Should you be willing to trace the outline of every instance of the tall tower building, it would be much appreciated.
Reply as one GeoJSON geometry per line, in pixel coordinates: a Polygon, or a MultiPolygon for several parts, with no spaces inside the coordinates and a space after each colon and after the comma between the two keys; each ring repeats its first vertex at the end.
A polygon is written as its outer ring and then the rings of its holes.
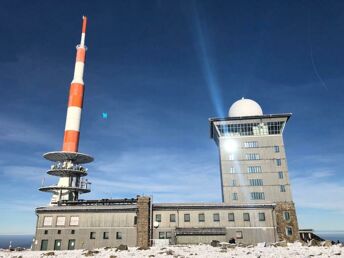
{"type": "MultiPolygon", "coordinates": [[[[279,225],[283,224],[284,231],[286,220],[294,232],[298,232],[297,219],[294,204],[292,200],[291,190],[288,172],[287,162],[283,138],[283,132],[287,122],[291,116],[291,113],[275,114],[264,114],[259,104],[252,100],[243,98],[234,103],[229,110],[228,117],[224,118],[210,118],[211,136],[219,148],[222,195],[222,201],[227,204],[233,205],[264,204],[276,204],[276,219],[279,225]]],[[[288,232],[278,232],[279,234],[290,235],[288,232]]]]}
{"type": "Polygon", "coordinates": [[[83,105],[84,87],[83,75],[84,73],[85,58],[86,50],[85,41],[87,18],[83,16],[82,30],[80,44],[76,46],[77,52],[73,79],[70,86],[67,113],[62,151],[56,151],[47,153],[42,156],[47,159],[54,162],[51,166],[47,173],[51,175],[59,177],[58,185],[43,186],[38,190],[45,192],[49,192],[53,193],[51,201],[51,205],[55,205],[60,203],[63,201],[77,201],[79,197],[79,194],[90,192],[89,183],[84,177],[87,175],[87,169],[81,164],[92,162],[93,158],[89,155],[78,152],[80,130],[81,114],[83,105]]]}

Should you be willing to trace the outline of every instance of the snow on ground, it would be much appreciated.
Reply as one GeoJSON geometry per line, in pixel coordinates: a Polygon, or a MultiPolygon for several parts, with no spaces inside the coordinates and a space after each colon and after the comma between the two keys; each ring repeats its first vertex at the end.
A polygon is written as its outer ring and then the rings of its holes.
{"type": "Polygon", "coordinates": [[[219,257],[251,257],[256,258],[271,257],[303,257],[344,257],[344,247],[339,245],[334,245],[329,247],[321,246],[303,246],[299,243],[295,243],[293,244],[288,244],[288,247],[276,247],[272,246],[266,247],[260,245],[253,247],[213,247],[209,245],[185,245],[162,247],[152,247],[147,250],[139,250],[136,248],[129,248],[129,250],[117,251],[115,248],[111,249],[96,249],[91,252],[91,255],[84,255],[89,251],[85,250],[59,251],[30,251],[16,251],[0,250],[0,258],[25,258],[48,257],[71,258],[78,257],[96,257],[119,258],[144,257],[150,258],[157,257],[185,258],[198,257],[216,258],[219,257]],[[50,252],[51,256],[47,256],[50,252]]]}

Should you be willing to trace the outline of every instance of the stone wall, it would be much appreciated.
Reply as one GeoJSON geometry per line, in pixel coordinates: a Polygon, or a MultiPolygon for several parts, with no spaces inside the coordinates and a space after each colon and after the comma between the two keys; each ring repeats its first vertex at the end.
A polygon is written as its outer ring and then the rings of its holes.
{"type": "Polygon", "coordinates": [[[137,202],[137,246],[142,248],[146,248],[150,246],[150,211],[151,201],[150,197],[144,196],[140,197],[138,197],[137,202]]]}
{"type": "Polygon", "coordinates": [[[279,202],[277,203],[276,204],[275,210],[276,218],[276,226],[277,230],[278,240],[281,241],[285,240],[289,242],[294,242],[295,240],[299,240],[299,231],[296,212],[295,207],[293,202],[279,202]],[[287,234],[287,229],[289,226],[292,230],[292,234],[290,235],[287,234]],[[285,219],[285,212],[289,212],[289,219],[285,219]]]}

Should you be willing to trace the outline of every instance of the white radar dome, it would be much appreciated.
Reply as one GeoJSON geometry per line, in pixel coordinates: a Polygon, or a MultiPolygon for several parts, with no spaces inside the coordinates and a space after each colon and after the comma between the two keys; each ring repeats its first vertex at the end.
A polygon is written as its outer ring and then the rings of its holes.
{"type": "Polygon", "coordinates": [[[228,115],[230,117],[234,117],[253,116],[261,116],[264,114],[263,113],[262,109],[258,103],[250,99],[247,99],[243,98],[233,103],[229,110],[228,115]]]}

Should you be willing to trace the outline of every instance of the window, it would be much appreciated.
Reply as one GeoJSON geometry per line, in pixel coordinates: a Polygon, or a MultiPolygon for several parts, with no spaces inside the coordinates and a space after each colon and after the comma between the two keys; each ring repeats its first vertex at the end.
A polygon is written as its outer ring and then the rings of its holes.
{"type": "Polygon", "coordinates": [[[236,231],[236,238],[238,239],[242,239],[243,237],[242,231],[236,231]]]}
{"type": "Polygon", "coordinates": [[[161,214],[156,214],[155,219],[155,221],[160,222],[161,222],[161,214]]]}
{"type": "Polygon", "coordinates": [[[251,186],[262,186],[263,184],[263,180],[261,179],[249,179],[250,185],[251,186]]]}
{"type": "Polygon", "coordinates": [[[71,234],[75,234],[75,230],[71,230],[71,234]]]}
{"type": "Polygon", "coordinates": [[[61,250],[61,241],[62,240],[58,239],[56,240],[55,241],[54,246],[54,250],[61,250]]]}
{"type": "Polygon", "coordinates": [[[48,240],[42,240],[41,242],[41,246],[40,250],[43,251],[47,250],[48,246],[48,240]]]}
{"type": "Polygon", "coordinates": [[[122,239],[122,232],[116,232],[116,239],[122,239]]]}
{"type": "Polygon", "coordinates": [[[190,214],[184,214],[184,222],[190,222],[190,214]]]}
{"type": "Polygon", "coordinates": [[[238,194],[235,192],[236,193],[232,193],[232,200],[238,200],[238,194]]]}
{"type": "Polygon", "coordinates": [[[51,226],[52,224],[52,217],[50,216],[48,217],[44,217],[43,226],[51,226]]]}
{"type": "Polygon", "coordinates": [[[288,236],[292,236],[293,232],[291,227],[286,227],[286,235],[288,236]]]}
{"type": "Polygon", "coordinates": [[[96,232],[90,232],[90,239],[96,239],[96,232]]]}
{"type": "Polygon", "coordinates": [[[289,221],[290,219],[290,213],[286,211],[283,213],[284,220],[289,221]]]}
{"type": "Polygon", "coordinates": [[[283,172],[281,171],[279,171],[278,174],[279,179],[283,179],[284,175],[283,177],[283,172]]]}
{"type": "Polygon", "coordinates": [[[48,230],[44,230],[44,234],[48,234],[48,230]]]}
{"type": "Polygon", "coordinates": [[[170,222],[176,222],[176,215],[174,214],[170,214],[170,222]]]}
{"type": "Polygon", "coordinates": [[[251,192],[251,200],[264,200],[265,198],[264,192],[251,192]]]}
{"type": "Polygon", "coordinates": [[[137,216],[134,216],[134,225],[137,225],[137,216]]]}
{"type": "Polygon", "coordinates": [[[231,180],[230,185],[230,186],[234,186],[232,187],[236,186],[236,180],[231,180]]]}
{"type": "Polygon", "coordinates": [[[246,160],[259,160],[260,159],[260,155],[259,154],[255,154],[251,153],[250,154],[246,154],[246,160]]]}
{"type": "Polygon", "coordinates": [[[250,173],[261,173],[262,171],[261,166],[250,166],[247,168],[247,172],[250,173]]]}
{"type": "Polygon", "coordinates": [[[109,239],[109,232],[103,232],[103,239],[109,239]]]}
{"type": "Polygon", "coordinates": [[[257,148],[258,146],[258,142],[256,141],[252,141],[248,142],[244,142],[244,147],[247,148],[257,148]]]}
{"type": "Polygon", "coordinates": [[[236,136],[259,135],[272,135],[281,134],[285,123],[285,121],[279,121],[255,123],[242,123],[230,124],[229,125],[227,121],[223,121],[219,122],[214,123],[222,136],[236,136]]]}
{"type": "Polygon", "coordinates": [[[205,222],[205,214],[204,213],[200,213],[198,216],[199,222],[205,222]]]}
{"type": "Polygon", "coordinates": [[[58,229],[57,234],[61,234],[61,230],[59,230],[58,229]]]}
{"type": "Polygon", "coordinates": [[[265,213],[264,212],[260,212],[259,215],[259,221],[265,221],[265,213]]]}
{"type": "Polygon", "coordinates": [[[230,167],[229,172],[230,173],[236,173],[235,167],[230,167]]]}
{"type": "Polygon", "coordinates": [[[243,220],[246,221],[250,221],[250,217],[249,213],[243,213],[243,220]]]}
{"type": "Polygon", "coordinates": [[[172,237],[172,233],[170,232],[166,232],[166,239],[171,239],[172,237]]]}
{"type": "Polygon", "coordinates": [[[220,217],[219,213],[214,213],[213,216],[213,221],[215,222],[219,222],[220,221],[220,217]]]}
{"type": "Polygon", "coordinates": [[[277,166],[281,166],[281,159],[276,159],[276,164],[277,166]]]}
{"type": "Polygon", "coordinates": [[[277,153],[280,152],[279,147],[280,146],[274,146],[274,150],[276,154],[277,153]]]}
{"type": "Polygon", "coordinates": [[[165,232],[159,232],[159,239],[165,239],[165,232]]]}
{"type": "Polygon", "coordinates": [[[233,154],[229,154],[228,157],[229,160],[234,160],[234,155],[233,154]]]}
{"type": "Polygon", "coordinates": [[[70,239],[68,242],[68,250],[74,250],[75,248],[75,239],[70,239]]]}
{"type": "Polygon", "coordinates": [[[235,218],[234,213],[228,213],[228,221],[235,221],[235,218]]]}
{"type": "Polygon", "coordinates": [[[56,225],[59,226],[64,226],[65,224],[65,217],[57,217],[56,225]]]}
{"type": "Polygon", "coordinates": [[[79,225],[79,217],[77,216],[72,216],[70,219],[70,225],[76,226],[79,225]]]}
{"type": "Polygon", "coordinates": [[[284,185],[280,185],[280,192],[286,192],[285,186],[284,185]]]}

